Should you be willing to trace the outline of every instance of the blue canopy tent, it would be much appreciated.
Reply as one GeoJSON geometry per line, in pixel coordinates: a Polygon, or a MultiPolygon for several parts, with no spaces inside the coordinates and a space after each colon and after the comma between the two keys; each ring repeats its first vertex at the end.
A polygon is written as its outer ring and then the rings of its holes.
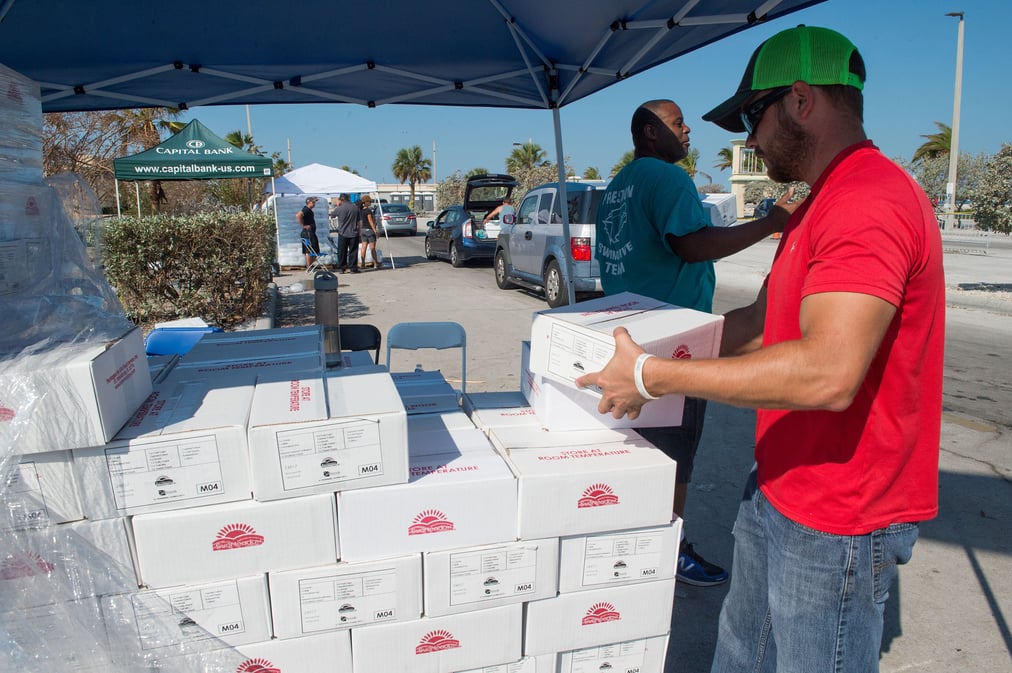
{"type": "MultiPolygon", "coordinates": [[[[563,157],[559,109],[624,79],[754,25],[818,3],[824,0],[434,0],[422,3],[399,0],[377,0],[367,3],[291,0],[280,12],[299,21],[278,20],[278,7],[253,0],[178,1],[168,11],[161,4],[114,1],[0,0],[0,62],[40,83],[44,110],[48,112],[162,106],[184,109],[207,105],[331,102],[370,106],[405,104],[551,109],[554,123],[556,157],[563,157]],[[468,38],[432,41],[419,48],[417,35],[439,35],[451,23],[468,38]],[[385,40],[379,41],[372,30],[347,31],[334,40],[334,24],[364,26],[383,23],[385,40]]],[[[564,161],[558,160],[560,184],[565,185],[564,161]]]]}

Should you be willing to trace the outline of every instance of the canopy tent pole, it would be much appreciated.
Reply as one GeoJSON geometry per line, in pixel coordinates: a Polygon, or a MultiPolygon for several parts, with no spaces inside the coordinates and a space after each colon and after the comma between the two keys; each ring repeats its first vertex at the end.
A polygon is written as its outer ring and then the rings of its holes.
{"type": "MultiPolygon", "coordinates": [[[[568,300],[569,305],[575,304],[574,263],[572,257],[570,239],[571,233],[568,209],[567,177],[564,160],[560,110],[558,106],[552,107],[558,174],[560,206],[562,222],[564,246],[570,251],[565,257],[565,271],[568,300]]],[[[592,256],[595,251],[591,251],[592,256]]]]}
{"type": "Polygon", "coordinates": [[[116,202],[117,208],[117,217],[122,217],[120,196],[119,189],[118,179],[115,179],[116,202]]]}
{"type": "Polygon", "coordinates": [[[141,217],[141,209],[139,193],[139,182],[134,181],[135,189],[137,212],[137,218],[141,217]]]}
{"type": "Polygon", "coordinates": [[[273,173],[271,179],[271,190],[272,198],[271,200],[274,213],[275,223],[276,252],[275,255],[279,272],[281,268],[280,263],[280,248],[281,244],[280,237],[280,225],[277,207],[277,195],[275,191],[275,183],[273,173]]]}

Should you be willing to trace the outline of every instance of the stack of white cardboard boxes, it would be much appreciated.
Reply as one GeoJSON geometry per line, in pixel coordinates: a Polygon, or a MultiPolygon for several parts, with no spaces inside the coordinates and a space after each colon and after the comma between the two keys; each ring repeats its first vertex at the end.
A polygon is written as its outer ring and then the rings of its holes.
{"type": "MultiPolygon", "coordinates": [[[[208,335],[182,359],[159,361],[153,389],[139,334],[130,333],[107,349],[57,367],[73,410],[88,410],[87,432],[63,429],[80,421],[50,412],[56,434],[38,433],[17,447],[24,454],[15,486],[27,496],[20,524],[72,532],[91,544],[90,563],[29,549],[8,554],[0,581],[0,598],[21,614],[7,622],[46,634],[48,647],[59,649],[59,629],[44,601],[32,603],[33,583],[62,579],[67,601],[93,629],[96,650],[88,659],[68,653],[63,662],[83,672],[138,659],[159,670],[249,670],[449,673],[476,670],[517,673],[662,670],[673,602],[680,521],[670,521],[676,465],[622,422],[597,414],[595,396],[572,385],[578,373],[600,369],[611,355],[613,326],[624,325],[647,350],[663,357],[710,357],[719,347],[720,318],[625,295],[536,314],[523,366],[524,394],[466,395],[462,413],[455,393],[438,372],[388,373],[363,353],[348,355],[340,371],[327,372],[319,327],[208,335]],[[214,668],[216,651],[230,663],[214,668]]],[[[639,426],[678,424],[681,401],[668,397],[647,407],[639,426]]]]}

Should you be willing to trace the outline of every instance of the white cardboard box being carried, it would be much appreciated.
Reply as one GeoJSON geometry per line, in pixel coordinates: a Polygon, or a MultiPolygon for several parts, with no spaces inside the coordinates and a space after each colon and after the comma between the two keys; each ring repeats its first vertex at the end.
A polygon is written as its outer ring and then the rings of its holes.
{"type": "Polygon", "coordinates": [[[250,470],[245,430],[254,386],[235,381],[233,386],[216,381],[204,383],[161,383],[113,441],[104,446],[74,450],[74,460],[80,482],[88,487],[81,490],[83,510],[89,518],[105,518],[251,499],[250,470]]]}
{"type": "Polygon", "coordinates": [[[522,426],[505,426],[491,431],[492,443],[506,456],[519,481],[519,537],[525,539],[584,534],[666,524],[670,521],[675,481],[675,463],[632,430],[607,430],[575,432],[554,432],[522,426]]]}
{"type": "Polygon", "coordinates": [[[335,504],[333,495],[315,495],[264,503],[252,501],[133,516],[132,521],[140,577],[145,586],[160,587],[211,581],[275,570],[291,569],[333,563],[338,557],[335,520],[335,504]]]}
{"type": "Polygon", "coordinates": [[[675,583],[673,579],[563,594],[554,598],[527,603],[525,619],[524,654],[531,655],[560,652],[663,635],[669,633],[673,604],[675,583]]]}
{"type": "Polygon", "coordinates": [[[552,538],[424,553],[424,591],[426,616],[439,616],[553,597],[557,594],[559,566],[559,540],[552,538]]]}
{"type": "Polygon", "coordinates": [[[404,483],[407,479],[407,417],[389,375],[385,373],[368,373],[356,376],[313,376],[258,380],[249,423],[249,441],[254,498],[265,501],[304,495],[404,483]]]}
{"type": "MultiPolygon", "coordinates": [[[[619,326],[625,327],[634,341],[646,351],[664,359],[714,358],[718,357],[724,317],[664,303],[638,294],[626,292],[554,309],[548,309],[535,313],[532,323],[530,369],[534,372],[575,388],[573,382],[581,375],[603,369],[614,352],[613,330],[619,326]]],[[[593,397],[594,393],[584,390],[585,394],[593,397]]]]}
{"type": "Polygon", "coordinates": [[[355,561],[412,553],[511,541],[516,539],[517,490],[514,476],[502,458],[490,448],[486,451],[472,450],[447,454],[410,456],[409,482],[405,484],[342,492],[338,494],[338,512],[342,560],[355,561]]]}
{"type": "Polygon", "coordinates": [[[563,384],[530,370],[530,342],[524,340],[521,351],[521,388],[538,423],[553,431],[563,431],[580,430],[597,427],[615,428],[668,427],[681,425],[684,406],[684,396],[664,396],[643,406],[639,415],[634,419],[624,416],[617,419],[609,414],[601,414],[597,407],[601,396],[574,388],[569,384],[563,384]]]}
{"type": "Polygon", "coordinates": [[[8,510],[0,520],[0,529],[12,526],[18,528],[75,521],[84,518],[74,468],[71,451],[54,451],[41,453],[33,453],[22,456],[20,462],[12,472],[5,486],[4,499],[8,510]]]}
{"type": "Polygon", "coordinates": [[[665,526],[565,537],[561,539],[560,556],[559,591],[563,593],[675,577],[675,571],[682,520],[679,518],[665,526]]]}
{"type": "Polygon", "coordinates": [[[518,604],[454,615],[372,626],[351,630],[354,655],[354,673],[388,673],[392,671],[418,673],[446,673],[519,660],[521,655],[522,606],[518,604]]]}
{"type": "Polygon", "coordinates": [[[0,406],[14,413],[0,422],[17,424],[17,451],[23,454],[101,445],[111,440],[151,392],[152,384],[140,329],[134,328],[115,340],[77,344],[61,344],[50,350],[20,356],[4,363],[3,380],[0,384],[0,406]],[[27,402],[25,389],[37,395],[32,403],[27,402]]]}
{"type": "Polygon", "coordinates": [[[420,554],[409,555],[359,563],[341,563],[304,569],[269,573],[271,607],[276,638],[293,638],[328,631],[353,628],[386,622],[416,620],[422,615],[422,563],[420,554]]]}
{"type": "Polygon", "coordinates": [[[655,636],[655,637],[598,646],[562,653],[559,657],[558,673],[599,673],[604,670],[613,673],[663,673],[669,636],[655,636]]]}
{"type": "Polygon", "coordinates": [[[118,643],[133,651],[151,651],[166,647],[216,641],[232,646],[269,640],[272,636],[271,619],[266,576],[258,575],[210,583],[179,586],[135,593],[126,600],[101,600],[106,627],[118,643]]]}

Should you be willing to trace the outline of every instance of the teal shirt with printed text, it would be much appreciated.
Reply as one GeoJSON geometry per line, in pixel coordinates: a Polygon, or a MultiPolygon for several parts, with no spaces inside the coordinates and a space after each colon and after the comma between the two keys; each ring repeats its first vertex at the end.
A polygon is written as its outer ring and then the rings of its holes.
{"type": "Polygon", "coordinates": [[[683,168],[649,156],[635,160],[622,169],[609,184],[598,208],[596,224],[596,255],[599,262],[603,290],[609,295],[629,291],[680,306],[711,313],[715,282],[713,261],[687,263],[675,254],[665,240],[667,234],[681,237],[711,225],[695,186],[683,168]]]}

